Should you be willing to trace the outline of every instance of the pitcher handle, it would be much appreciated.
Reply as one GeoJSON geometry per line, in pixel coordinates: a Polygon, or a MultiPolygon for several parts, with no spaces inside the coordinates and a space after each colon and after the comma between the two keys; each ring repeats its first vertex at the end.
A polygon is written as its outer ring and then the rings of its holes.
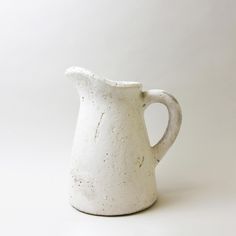
{"type": "Polygon", "coordinates": [[[179,132],[181,124],[182,118],[181,110],[180,106],[178,102],[173,96],[162,90],[158,90],[154,89],[155,90],[150,90],[143,92],[142,92],[144,99],[145,108],[149,105],[153,103],[159,103],[163,104],[167,107],[169,116],[169,119],[167,127],[164,134],[158,143],[153,146],[152,147],[154,153],[155,161],[156,159],[156,164],[160,161],[171,146],[174,142],[179,132]]]}

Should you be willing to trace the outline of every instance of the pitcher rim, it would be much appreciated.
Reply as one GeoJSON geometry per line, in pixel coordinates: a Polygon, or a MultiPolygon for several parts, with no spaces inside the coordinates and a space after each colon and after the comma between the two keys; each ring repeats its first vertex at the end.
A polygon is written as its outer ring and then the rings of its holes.
{"type": "Polygon", "coordinates": [[[70,78],[75,79],[79,76],[82,76],[88,79],[92,79],[97,80],[103,82],[108,85],[114,87],[125,88],[138,87],[138,88],[142,87],[142,84],[140,82],[130,81],[120,81],[110,80],[103,77],[97,75],[86,69],[80,67],[74,66],[72,66],[65,71],[65,75],[70,78]]]}

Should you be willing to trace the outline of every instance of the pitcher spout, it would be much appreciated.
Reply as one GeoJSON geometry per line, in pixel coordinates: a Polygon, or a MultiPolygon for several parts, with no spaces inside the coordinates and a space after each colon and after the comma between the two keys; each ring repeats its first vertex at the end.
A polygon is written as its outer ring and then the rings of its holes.
{"type": "Polygon", "coordinates": [[[82,81],[90,79],[94,79],[93,78],[95,75],[91,72],[85,69],[78,67],[72,67],[68,68],[65,72],[66,78],[67,76],[70,80],[71,79],[78,81],[82,81]]]}
{"type": "Polygon", "coordinates": [[[102,86],[117,87],[121,88],[124,87],[141,87],[141,83],[137,82],[125,81],[115,81],[100,77],[86,69],[78,67],[71,67],[66,70],[65,75],[69,78],[74,80],[79,84],[91,84],[98,83],[102,86]]]}

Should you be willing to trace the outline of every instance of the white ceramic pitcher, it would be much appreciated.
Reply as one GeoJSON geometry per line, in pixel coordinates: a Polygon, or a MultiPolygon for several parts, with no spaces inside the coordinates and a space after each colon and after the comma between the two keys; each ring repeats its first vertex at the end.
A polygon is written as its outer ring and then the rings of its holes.
{"type": "Polygon", "coordinates": [[[71,177],[71,190],[70,201],[73,207],[83,212],[98,215],[122,215],[137,212],[149,207],[156,201],[157,195],[155,173],[155,167],[169,148],[173,143],[179,131],[181,123],[181,110],[179,105],[175,98],[171,95],[162,90],[156,90],[142,91],[140,82],[113,81],[101,78],[84,69],[76,67],[71,67],[66,71],[66,75],[74,80],[80,96],[80,110],[76,129],[72,154],[71,177]],[[144,120],[144,110],[152,103],[161,103],[167,106],[169,114],[169,121],[168,126],[164,135],[158,143],[151,148],[144,120]]]}

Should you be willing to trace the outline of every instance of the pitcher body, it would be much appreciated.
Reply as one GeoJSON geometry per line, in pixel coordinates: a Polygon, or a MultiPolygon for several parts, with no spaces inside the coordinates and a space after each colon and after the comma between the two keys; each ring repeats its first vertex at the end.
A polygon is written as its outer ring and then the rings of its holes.
{"type": "Polygon", "coordinates": [[[155,173],[155,167],[167,149],[173,142],[178,132],[178,128],[174,128],[170,126],[180,127],[181,115],[178,104],[172,96],[164,93],[160,95],[160,100],[166,96],[170,101],[169,107],[173,106],[174,108],[168,108],[170,117],[172,116],[171,112],[179,110],[179,115],[177,121],[175,113],[175,121],[170,119],[167,131],[157,146],[151,147],[149,141],[144,119],[144,111],[149,104],[153,102],[153,96],[145,92],[141,92],[141,84],[136,82],[118,82],[102,79],[98,77],[90,72],[83,69],[73,67],[67,70],[67,75],[74,79],[80,98],[80,109],[75,134],[72,152],[71,171],[71,186],[70,201],[73,207],[83,212],[98,215],[120,215],[133,213],[145,209],[154,203],[157,199],[157,195],[155,173]]]}

